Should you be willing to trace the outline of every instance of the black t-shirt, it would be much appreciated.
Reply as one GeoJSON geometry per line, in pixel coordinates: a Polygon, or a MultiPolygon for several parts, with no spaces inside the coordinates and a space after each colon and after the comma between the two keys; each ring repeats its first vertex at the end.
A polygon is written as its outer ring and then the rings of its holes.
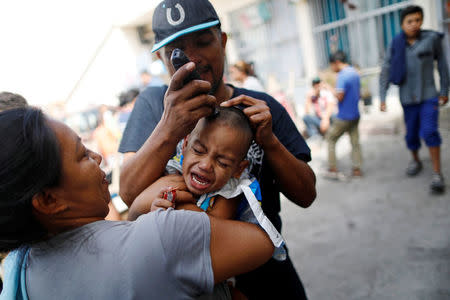
{"type": "MultiPolygon", "coordinates": [[[[151,134],[158,123],[162,115],[164,107],[163,101],[167,86],[150,87],[140,93],[125,129],[119,149],[121,153],[132,152],[137,152],[151,134]]],[[[294,123],[282,105],[268,94],[234,87],[234,91],[232,97],[233,98],[243,94],[258,99],[265,101],[269,107],[272,115],[272,129],[274,133],[287,150],[300,160],[307,162],[311,160],[310,150],[294,123]]],[[[280,210],[280,200],[279,196],[280,188],[277,183],[272,170],[270,166],[264,158],[264,152],[255,142],[250,148],[248,155],[250,172],[257,178],[261,186],[262,202],[262,208],[277,229],[281,231],[281,221],[278,214],[280,210]]]]}

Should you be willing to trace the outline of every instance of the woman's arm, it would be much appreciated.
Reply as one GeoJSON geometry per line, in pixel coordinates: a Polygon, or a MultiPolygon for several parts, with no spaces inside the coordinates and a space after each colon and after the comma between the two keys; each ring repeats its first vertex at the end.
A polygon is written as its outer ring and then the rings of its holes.
{"type": "Polygon", "coordinates": [[[237,209],[242,198],[242,195],[229,199],[223,197],[219,195],[216,195],[214,201],[213,206],[207,209],[206,213],[211,216],[218,218],[225,219],[234,219],[237,211],[237,209]]]}
{"type": "Polygon", "coordinates": [[[210,244],[210,252],[215,283],[221,282],[226,279],[239,274],[245,273],[252,270],[265,263],[273,254],[274,247],[268,235],[260,228],[256,225],[238,221],[226,220],[210,216],[211,231],[210,244]]]}

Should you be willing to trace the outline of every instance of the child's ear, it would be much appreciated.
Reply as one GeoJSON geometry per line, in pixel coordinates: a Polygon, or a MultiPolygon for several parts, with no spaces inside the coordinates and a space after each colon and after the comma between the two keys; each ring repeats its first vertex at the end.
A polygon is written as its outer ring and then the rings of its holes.
{"type": "Polygon", "coordinates": [[[182,149],[183,153],[185,149],[186,149],[188,141],[190,135],[187,135],[183,140],[182,149]]]}
{"type": "Polygon", "coordinates": [[[57,200],[61,197],[57,197],[52,189],[48,189],[34,195],[32,199],[32,206],[34,210],[40,214],[47,215],[55,215],[61,212],[66,210],[68,207],[63,201],[57,200]]]}
{"type": "Polygon", "coordinates": [[[249,163],[249,161],[247,160],[242,160],[236,170],[232,177],[237,179],[240,178],[241,175],[244,170],[248,167],[249,163]]]}

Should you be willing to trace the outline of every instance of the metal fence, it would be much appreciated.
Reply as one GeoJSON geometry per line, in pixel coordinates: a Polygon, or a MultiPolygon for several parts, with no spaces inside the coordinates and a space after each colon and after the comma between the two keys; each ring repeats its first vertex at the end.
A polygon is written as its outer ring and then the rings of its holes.
{"type": "Polygon", "coordinates": [[[266,84],[269,77],[275,78],[284,88],[289,79],[289,73],[293,72],[298,77],[304,76],[302,57],[296,21],[295,5],[287,0],[269,0],[263,1],[259,0],[243,8],[231,12],[229,16],[231,27],[231,37],[236,43],[239,58],[254,63],[255,69],[259,78],[266,84]]]}
{"type": "Polygon", "coordinates": [[[328,58],[331,53],[337,50],[342,50],[347,53],[352,63],[362,68],[372,68],[378,66],[384,56],[386,48],[394,35],[400,31],[400,22],[399,13],[402,8],[412,3],[412,1],[402,0],[354,0],[350,2],[355,5],[352,7],[344,4],[339,0],[319,0],[311,1],[310,7],[314,22],[313,31],[316,43],[319,68],[323,69],[328,66],[328,58]]]}

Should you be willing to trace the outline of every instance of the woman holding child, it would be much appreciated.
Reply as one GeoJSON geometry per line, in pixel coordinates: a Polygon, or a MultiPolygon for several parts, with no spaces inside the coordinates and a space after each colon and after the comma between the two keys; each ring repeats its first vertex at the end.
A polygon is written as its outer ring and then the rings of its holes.
{"type": "Polygon", "coordinates": [[[216,219],[201,212],[166,210],[159,210],[143,215],[133,222],[120,222],[104,221],[110,199],[105,173],[100,169],[101,156],[84,147],[77,135],[66,125],[48,118],[39,110],[31,108],[9,110],[0,114],[0,134],[3,146],[0,158],[0,251],[11,251],[5,262],[5,285],[0,299],[192,299],[202,294],[212,292],[213,285],[237,274],[251,270],[268,260],[273,250],[272,243],[264,232],[255,225],[235,221],[216,219]]]}

